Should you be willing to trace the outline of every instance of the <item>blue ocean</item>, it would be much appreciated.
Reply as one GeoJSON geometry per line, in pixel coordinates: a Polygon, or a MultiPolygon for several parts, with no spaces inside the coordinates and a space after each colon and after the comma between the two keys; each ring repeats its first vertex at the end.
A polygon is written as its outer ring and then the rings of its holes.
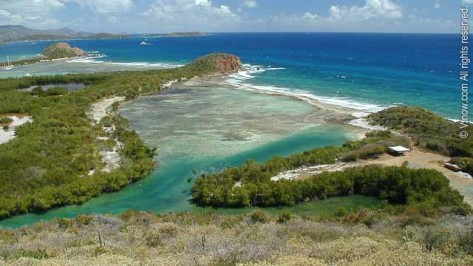
{"type": "MultiPolygon", "coordinates": [[[[189,62],[199,56],[214,52],[225,52],[237,54],[245,64],[257,65],[278,71],[262,71],[246,82],[258,86],[301,93],[307,93],[343,104],[354,106],[363,105],[368,109],[378,106],[383,107],[395,105],[414,105],[424,107],[449,118],[460,119],[460,103],[461,93],[458,80],[460,42],[458,36],[446,34],[372,34],[350,33],[228,33],[197,37],[171,38],[156,38],[146,39],[151,45],[144,46],[139,45],[143,38],[112,40],[70,40],[70,44],[86,50],[106,55],[106,57],[93,60],[97,63],[109,63],[129,67],[147,66],[165,67],[181,65],[189,62]]],[[[34,56],[52,43],[47,41],[14,43],[0,46],[0,58],[4,58],[8,55],[13,60],[34,56]]],[[[49,68],[37,74],[44,74],[86,72],[95,71],[92,67],[82,68],[76,61],[76,67],[64,68],[49,68]]],[[[11,75],[23,75],[35,70],[17,68],[14,72],[0,72],[0,77],[11,75]]]]}
{"type": "MultiPolygon", "coordinates": [[[[230,33],[195,37],[173,38],[137,38],[114,40],[70,40],[70,44],[95,54],[104,55],[99,58],[23,66],[7,71],[0,71],[0,78],[23,76],[176,67],[187,63],[200,56],[214,52],[225,52],[239,55],[248,70],[228,77],[229,81],[253,90],[247,91],[224,88],[175,88],[156,95],[144,97],[121,106],[120,113],[129,120],[131,125],[150,146],[159,147],[158,166],[151,175],[119,192],[104,195],[80,205],[63,207],[39,214],[26,214],[1,221],[0,225],[15,227],[57,217],[72,217],[84,213],[118,213],[129,209],[150,210],[156,212],[200,210],[189,202],[191,185],[187,181],[191,173],[214,171],[229,166],[242,164],[247,159],[263,161],[277,155],[285,156],[316,147],[341,144],[356,137],[356,130],[346,125],[329,125],[317,122],[319,114],[311,105],[290,97],[282,97],[254,92],[278,92],[285,95],[302,95],[322,102],[351,107],[362,112],[373,112],[390,106],[407,105],[421,106],[450,119],[460,119],[461,90],[458,77],[460,41],[457,35],[403,34],[294,33],[230,33]],[[152,45],[139,45],[144,40],[152,45]]],[[[0,58],[20,59],[38,55],[52,41],[12,43],[0,46],[0,58]]]]}

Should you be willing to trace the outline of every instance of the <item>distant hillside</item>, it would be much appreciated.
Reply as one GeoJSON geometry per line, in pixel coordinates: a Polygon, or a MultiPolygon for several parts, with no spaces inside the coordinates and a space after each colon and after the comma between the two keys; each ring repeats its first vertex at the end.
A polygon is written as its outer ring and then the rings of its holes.
{"type": "Polygon", "coordinates": [[[71,29],[67,28],[56,29],[40,30],[28,28],[20,25],[4,25],[0,27],[0,43],[4,43],[16,41],[37,40],[59,40],[75,38],[125,38],[129,37],[128,35],[103,33],[77,32],[71,29]]]}
{"type": "Polygon", "coordinates": [[[156,34],[148,34],[144,36],[146,37],[192,37],[207,36],[208,34],[209,33],[197,32],[172,32],[174,33],[156,34]]]}

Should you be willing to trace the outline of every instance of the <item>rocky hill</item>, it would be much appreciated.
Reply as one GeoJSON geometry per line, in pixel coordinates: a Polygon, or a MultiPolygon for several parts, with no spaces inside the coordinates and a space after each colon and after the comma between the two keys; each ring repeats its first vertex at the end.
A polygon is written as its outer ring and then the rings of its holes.
{"type": "Polygon", "coordinates": [[[88,54],[87,53],[79,48],[75,47],[71,47],[69,44],[65,43],[56,43],[52,45],[51,45],[44,49],[42,53],[45,57],[49,59],[66,58],[70,58],[86,56],[88,54]]]}
{"type": "Polygon", "coordinates": [[[188,66],[200,69],[207,69],[212,72],[215,73],[227,74],[234,73],[242,69],[242,64],[240,58],[236,56],[231,54],[221,53],[214,53],[198,58],[188,66]]]}

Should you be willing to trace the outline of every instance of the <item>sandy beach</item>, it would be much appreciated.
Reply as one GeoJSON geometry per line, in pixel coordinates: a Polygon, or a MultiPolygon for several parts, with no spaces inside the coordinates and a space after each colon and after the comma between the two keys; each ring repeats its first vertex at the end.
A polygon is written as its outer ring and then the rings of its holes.
{"type": "Polygon", "coordinates": [[[99,123],[103,117],[104,118],[107,114],[107,111],[114,103],[124,101],[126,97],[117,97],[119,96],[115,97],[103,99],[97,102],[92,104],[88,115],[95,124],[99,123]]]}
{"type": "MultiPolygon", "coordinates": [[[[114,103],[125,101],[125,97],[112,97],[110,98],[106,98],[92,104],[90,109],[88,115],[91,120],[92,125],[98,124],[103,118],[109,114],[109,110],[114,103]]],[[[102,161],[105,165],[102,170],[102,172],[110,172],[115,169],[119,167],[121,163],[121,157],[119,151],[123,145],[119,140],[114,138],[115,144],[111,150],[106,150],[98,152],[102,158],[102,161]]],[[[105,137],[97,137],[97,141],[104,141],[112,139],[112,134],[115,130],[115,126],[113,125],[110,127],[103,127],[104,132],[109,136],[105,137]]],[[[91,170],[88,175],[93,175],[95,172],[95,170],[91,170]]]]}

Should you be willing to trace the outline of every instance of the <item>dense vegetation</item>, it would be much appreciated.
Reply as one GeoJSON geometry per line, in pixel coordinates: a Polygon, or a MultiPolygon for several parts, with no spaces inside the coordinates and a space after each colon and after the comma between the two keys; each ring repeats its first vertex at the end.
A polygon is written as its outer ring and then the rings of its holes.
{"type": "Polygon", "coordinates": [[[374,210],[364,209],[356,212],[347,210],[328,217],[301,217],[291,214],[272,216],[262,211],[256,211],[247,215],[219,215],[208,212],[197,214],[178,213],[174,214],[157,214],[129,211],[118,216],[82,215],[72,219],[59,219],[13,230],[7,229],[0,230],[0,264],[15,265],[176,265],[262,265],[408,265],[473,265],[473,234],[471,217],[451,215],[427,215],[415,210],[401,214],[388,214],[374,210]]]}
{"type": "Polygon", "coordinates": [[[362,195],[375,196],[392,204],[420,204],[429,203],[434,209],[443,206],[455,206],[467,210],[463,203],[463,199],[457,191],[453,191],[449,186],[448,180],[438,172],[430,170],[414,170],[403,167],[395,167],[383,168],[379,166],[370,166],[362,168],[351,168],[342,172],[324,173],[301,180],[286,180],[272,181],[271,178],[281,172],[307,165],[334,164],[338,159],[350,161],[360,158],[372,158],[384,153],[387,146],[396,145],[408,142],[405,137],[397,136],[387,131],[368,133],[364,140],[346,142],[342,147],[325,147],[290,156],[286,158],[275,157],[268,161],[260,164],[253,161],[247,161],[243,166],[230,168],[220,173],[203,175],[196,180],[192,190],[194,199],[199,205],[220,207],[275,206],[290,206],[307,200],[322,199],[332,196],[342,196],[355,193],[362,195]]]}
{"type": "Polygon", "coordinates": [[[270,176],[259,175],[251,164],[246,163],[242,168],[228,170],[223,173],[202,177],[197,180],[193,188],[193,194],[195,201],[199,204],[207,206],[241,207],[254,206],[290,206],[307,200],[322,199],[334,196],[344,196],[354,194],[374,196],[386,201],[391,204],[399,204],[411,206],[417,205],[429,210],[434,210],[440,207],[452,207],[460,213],[470,213],[470,207],[463,203],[463,198],[458,191],[452,189],[449,185],[449,181],[440,173],[434,170],[422,169],[412,169],[405,167],[383,167],[375,165],[349,169],[337,172],[324,172],[306,179],[298,180],[280,180],[276,182],[270,180],[270,176]],[[241,186],[234,187],[236,182],[242,182],[241,186]]]}
{"type": "MultiPolygon", "coordinates": [[[[368,133],[364,140],[347,142],[340,148],[331,147],[319,148],[285,158],[277,157],[260,164],[250,161],[239,167],[228,168],[222,172],[204,175],[196,179],[192,191],[195,202],[200,205],[217,207],[280,206],[290,206],[308,200],[323,199],[333,196],[345,196],[351,194],[374,196],[389,203],[410,206],[421,206],[426,210],[437,210],[441,207],[454,207],[455,212],[469,213],[472,209],[463,202],[463,198],[457,191],[450,188],[448,180],[438,171],[422,169],[416,170],[405,167],[394,167],[368,166],[360,168],[352,168],[337,172],[324,172],[306,179],[273,181],[271,178],[284,171],[300,167],[334,163],[338,160],[346,162],[377,157],[385,152],[387,147],[397,145],[410,146],[409,139],[386,131],[368,133]]],[[[456,136],[458,125],[419,108],[402,107],[390,109],[370,116],[373,121],[396,130],[402,130],[414,139],[417,145],[453,155],[471,156],[471,140],[463,140],[456,136]]],[[[472,158],[455,158],[465,171],[471,170],[472,158]]]]}
{"type": "Polygon", "coordinates": [[[403,132],[413,139],[416,146],[446,155],[452,157],[464,157],[464,159],[458,158],[453,161],[460,161],[463,170],[473,175],[473,128],[471,125],[464,129],[469,133],[469,137],[464,139],[459,137],[459,133],[462,129],[460,123],[447,120],[424,109],[416,107],[395,107],[372,114],[369,117],[372,122],[385,126],[389,128],[403,132]]]}
{"type": "Polygon", "coordinates": [[[8,126],[14,121],[11,118],[6,116],[2,117],[0,115],[0,127],[6,128],[10,127],[8,126]]]}
{"type": "Polygon", "coordinates": [[[101,124],[93,126],[86,115],[92,103],[104,97],[119,95],[132,99],[141,94],[159,91],[162,85],[169,80],[187,78],[214,73],[219,70],[210,65],[199,65],[192,64],[178,69],[131,72],[107,73],[38,77],[13,78],[5,79],[0,82],[0,114],[15,113],[31,115],[34,122],[25,124],[17,129],[17,137],[5,144],[0,145],[0,218],[32,211],[39,211],[62,205],[80,203],[103,192],[115,191],[149,173],[153,166],[154,150],[146,147],[138,135],[127,127],[126,120],[115,115],[104,120],[101,124]],[[120,151],[122,163],[119,168],[109,173],[99,171],[103,166],[99,152],[106,149],[114,139],[123,143],[123,147],[120,151]],[[68,83],[83,83],[89,85],[86,89],[75,91],[55,90],[42,92],[37,89],[30,93],[18,89],[49,84],[66,84],[68,83]],[[117,126],[110,140],[101,140],[96,137],[107,136],[102,127],[111,121],[117,126]],[[91,169],[96,172],[89,176],[91,169]]]}

